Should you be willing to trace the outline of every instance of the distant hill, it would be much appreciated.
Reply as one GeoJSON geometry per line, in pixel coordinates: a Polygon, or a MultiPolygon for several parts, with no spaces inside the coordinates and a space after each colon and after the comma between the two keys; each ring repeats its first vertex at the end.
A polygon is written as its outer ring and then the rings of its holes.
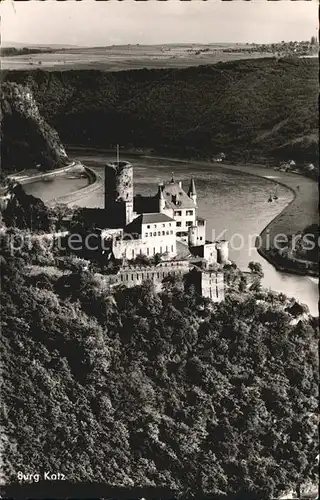
{"type": "Polygon", "coordinates": [[[208,66],[180,69],[141,70],[111,73],[95,71],[46,72],[39,70],[7,73],[4,79],[28,84],[32,90],[43,115],[58,131],[64,143],[72,144],[109,146],[118,142],[125,146],[148,147],[158,151],[190,156],[209,157],[223,150],[234,161],[295,159],[297,161],[318,163],[318,113],[317,109],[318,89],[318,62],[312,59],[266,59],[235,61],[208,66]]]}
{"type": "Polygon", "coordinates": [[[1,40],[1,47],[5,47],[5,48],[9,47],[20,48],[33,48],[31,49],[38,48],[44,49],[47,48],[55,49],[66,48],[70,48],[70,47],[74,48],[81,47],[77,45],[63,44],[58,44],[54,43],[50,44],[33,44],[21,42],[5,41],[1,40]]]}

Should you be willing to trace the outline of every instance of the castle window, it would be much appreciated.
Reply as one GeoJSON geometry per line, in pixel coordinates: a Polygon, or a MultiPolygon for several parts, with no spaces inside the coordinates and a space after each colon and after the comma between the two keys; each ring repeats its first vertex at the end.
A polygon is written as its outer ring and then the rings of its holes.
{"type": "Polygon", "coordinates": [[[134,275],[132,273],[131,278],[132,282],[134,279],[134,275]]]}
{"type": "Polygon", "coordinates": [[[145,237],[148,237],[148,233],[145,233],[145,237]]]}
{"type": "Polygon", "coordinates": [[[147,256],[149,256],[149,248],[147,248],[147,256]]]}
{"type": "Polygon", "coordinates": [[[171,252],[173,252],[174,251],[173,246],[172,244],[171,248],[171,252]]]}
{"type": "Polygon", "coordinates": [[[173,234],[173,230],[172,231],[171,229],[170,234],[173,234]]]}
{"type": "Polygon", "coordinates": [[[132,256],[134,259],[135,253],[134,248],[132,251],[132,256]]]}
{"type": "Polygon", "coordinates": [[[128,280],[128,275],[126,273],[125,278],[127,282],[128,280]]]}
{"type": "Polygon", "coordinates": [[[168,246],[166,246],[166,252],[168,252],[168,246]]]}
{"type": "Polygon", "coordinates": [[[216,287],[216,296],[218,299],[218,287],[216,287]]]}
{"type": "Polygon", "coordinates": [[[151,233],[150,231],[149,236],[152,236],[152,232],[151,233]]]}
{"type": "Polygon", "coordinates": [[[166,234],[169,235],[169,231],[166,231],[166,234]]]}
{"type": "Polygon", "coordinates": [[[160,253],[162,253],[162,247],[160,245],[160,253]]]}
{"type": "Polygon", "coordinates": [[[120,280],[123,281],[123,275],[121,273],[120,278],[120,280]]]}
{"type": "Polygon", "coordinates": [[[156,226],[158,225],[154,224],[154,228],[158,227],[156,226]]]}
{"type": "Polygon", "coordinates": [[[159,231],[158,234],[158,236],[161,236],[161,231],[159,231]]]}
{"type": "Polygon", "coordinates": [[[202,240],[203,239],[201,235],[199,239],[202,240]]]}
{"type": "Polygon", "coordinates": [[[158,234],[155,232],[154,231],[153,236],[156,236],[158,234]]]}
{"type": "Polygon", "coordinates": [[[157,276],[158,280],[160,277],[160,273],[158,271],[157,276]]]}
{"type": "Polygon", "coordinates": [[[164,222],[163,225],[164,228],[166,226],[164,222]]]}
{"type": "Polygon", "coordinates": [[[147,225],[147,228],[150,229],[150,225],[147,225]]]}
{"type": "Polygon", "coordinates": [[[192,226],[193,222],[191,221],[186,221],[186,225],[187,227],[192,226]]]}
{"type": "Polygon", "coordinates": [[[162,231],[162,235],[165,235],[165,231],[162,231]]]}
{"type": "Polygon", "coordinates": [[[153,253],[155,256],[156,251],[155,247],[154,249],[153,247],[153,253]]]}
{"type": "Polygon", "coordinates": [[[171,227],[171,223],[169,223],[169,227],[171,227]]]}
{"type": "Polygon", "coordinates": [[[187,216],[193,216],[193,210],[187,210],[186,213],[187,216]]]}
{"type": "Polygon", "coordinates": [[[175,211],[174,214],[176,216],[181,216],[182,214],[181,210],[177,211],[175,211]]]}
{"type": "Polygon", "coordinates": [[[177,222],[176,225],[177,227],[181,227],[181,222],[177,222]]]}
{"type": "Polygon", "coordinates": [[[141,278],[143,281],[144,277],[144,273],[141,274],[141,278]]]}

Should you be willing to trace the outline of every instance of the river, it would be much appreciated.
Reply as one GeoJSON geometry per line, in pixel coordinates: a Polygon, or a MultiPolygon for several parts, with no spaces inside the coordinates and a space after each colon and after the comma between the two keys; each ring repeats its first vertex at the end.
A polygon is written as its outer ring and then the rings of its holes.
{"type": "MultiPolygon", "coordinates": [[[[187,191],[191,175],[194,176],[198,198],[198,215],[207,219],[207,239],[222,236],[230,241],[230,258],[244,271],[250,261],[256,261],[262,264],[264,275],[263,286],[295,298],[308,305],[312,315],[318,315],[318,287],[316,279],[277,271],[274,267],[258,254],[254,245],[255,239],[270,221],[285,208],[293,198],[293,192],[285,186],[276,184],[273,179],[254,176],[248,173],[209,164],[177,163],[165,160],[138,157],[133,159],[122,157],[134,163],[134,183],[135,193],[154,195],[157,191],[157,184],[163,180],[170,180],[173,170],[176,179],[182,181],[184,189],[187,191]],[[269,195],[277,192],[278,200],[268,203],[269,195]]],[[[25,185],[26,191],[47,201],[67,192],[61,193],[61,183],[57,178],[49,183],[38,183],[25,185]]],[[[104,173],[102,165],[111,158],[102,153],[94,154],[81,153],[76,156],[103,177],[104,173]]],[[[92,207],[103,207],[103,190],[81,200],[77,205],[92,207]]],[[[74,184],[70,192],[78,187],[74,184]]],[[[272,171],[267,171],[272,178],[272,171]]]]}

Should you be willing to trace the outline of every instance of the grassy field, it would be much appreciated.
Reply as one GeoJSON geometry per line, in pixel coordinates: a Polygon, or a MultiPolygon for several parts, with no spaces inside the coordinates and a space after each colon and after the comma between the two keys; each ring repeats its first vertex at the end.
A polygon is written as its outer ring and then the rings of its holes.
{"type": "Polygon", "coordinates": [[[242,59],[251,59],[260,57],[272,57],[271,53],[249,52],[250,46],[243,45],[221,44],[202,45],[198,44],[179,44],[159,46],[133,45],[102,47],[57,49],[49,53],[40,53],[19,55],[2,58],[2,70],[29,70],[41,68],[49,70],[92,69],[107,71],[116,71],[146,68],[181,68],[185,67],[212,64],[220,62],[242,59]],[[242,52],[225,52],[235,47],[240,48],[242,52]]]}

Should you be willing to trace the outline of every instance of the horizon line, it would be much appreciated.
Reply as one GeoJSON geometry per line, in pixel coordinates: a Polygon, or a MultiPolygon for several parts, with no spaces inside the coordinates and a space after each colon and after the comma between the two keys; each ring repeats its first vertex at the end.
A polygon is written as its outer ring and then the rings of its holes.
{"type": "MultiPolygon", "coordinates": [[[[15,46],[13,45],[19,45],[25,47],[31,46],[38,47],[55,47],[86,48],[99,48],[112,47],[135,46],[152,46],[157,47],[161,46],[186,45],[203,45],[207,46],[214,45],[266,45],[286,43],[293,43],[310,42],[312,37],[311,35],[310,39],[292,40],[271,41],[265,42],[244,41],[240,42],[230,41],[201,42],[200,41],[194,42],[175,42],[153,43],[121,43],[102,45],[83,45],[63,43],[48,42],[46,43],[24,42],[6,40],[2,40],[0,47],[7,45],[7,49],[15,46]]],[[[315,36],[316,42],[318,42],[318,38],[315,36]]]]}

